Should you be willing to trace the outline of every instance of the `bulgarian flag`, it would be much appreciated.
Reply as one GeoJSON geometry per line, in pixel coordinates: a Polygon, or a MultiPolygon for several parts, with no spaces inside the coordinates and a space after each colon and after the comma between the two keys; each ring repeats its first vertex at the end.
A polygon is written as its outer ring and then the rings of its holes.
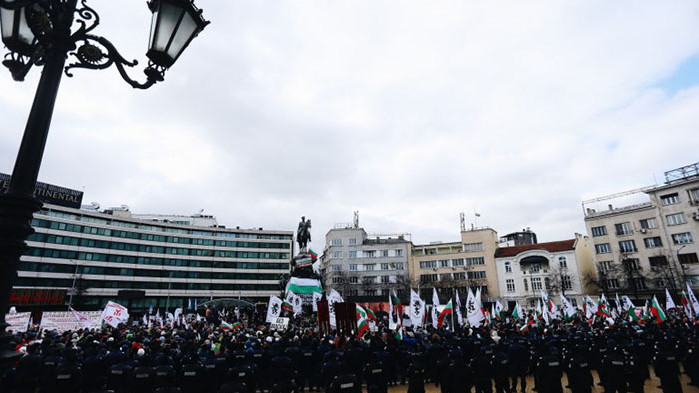
{"type": "Polygon", "coordinates": [[[402,330],[403,328],[401,327],[396,331],[395,338],[400,341],[404,340],[403,339],[403,334],[402,330]]]}
{"type": "Polygon", "coordinates": [[[316,252],[311,249],[309,249],[307,254],[314,260],[317,259],[318,255],[316,252]]]}
{"type": "Polygon", "coordinates": [[[606,318],[610,318],[611,316],[610,312],[609,312],[606,298],[603,293],[598,301],[598,306],[597,311],[598,315],[599,315],[606,318]]]}
{"type": "Polygon", "coordinates": [[[365,319],[362,318],[358,320],[357,338],[358,337],[359,338],[363,337],[365,333],[369,330],[369,325],[365,319]]]}
{"type": "Polygon", "coordinates": [[[362,306],[356,305],[356,316],[358,320],[363,319],[367,319],[367,315],[366,311],[361,307],[362,306]]]}
{"type": "Polygon", "coordinates": [[[377,321],[377,318],[374,313],[370,308],[367,308],[366,311],[368,319],[375,322],[377,321]]]}
{"type": "Polygon", "coordinates": [[[453,312],[453,308],[451,298],[450,300],[444,307],[439,314],[438,319],[438,328],[441,328],[443,324],[444,320],[444,319],[447,315],[451,315],[453,312]]]}
{"type": "Polygon", "coordinates": [[[286,310],[292,312],[294,311],[293,306],[292,304],[287,301],[283,301],[282,306],[282,310],[286,310]]]}
{"type": "Polygon", "coordinates": [[[680,295],[680,300],[682,304],[686,314],[691,317],[692,313],[691,315],[690,309],[689,302],[686,292],[683,290],[680,295]]]}
{"type": "Polygon", "coordinates": [[[242,324],[239,322],[237,322],[231,325],[225,321],[222,321],[220,326],[221,330],[225,331],[236,330],[240,328],[242,328],[242,324]]]}
{"type": "Polygon", "coordinates": [[[657,322],[659,323],[664,322],[667,318],[658,301],[657,300],[656,296],[654,296],[650,307],[651,314],[655,316],[657,322]]]}
{"type": "Polygon", "coordinates": [[[522,318],[523,318],[523,312],[518,302],[517,301],[513,311],[511,315],[513,319],[518,320],[522,318]]]}

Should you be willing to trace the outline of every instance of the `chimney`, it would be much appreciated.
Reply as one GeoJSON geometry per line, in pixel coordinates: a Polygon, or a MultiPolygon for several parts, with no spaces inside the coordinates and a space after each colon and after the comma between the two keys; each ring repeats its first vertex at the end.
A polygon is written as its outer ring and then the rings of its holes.
{"type": "Polygon", "coordinates": [[[608,208],[610,212],[611,210],[612,212],[613,208],[612,204],[608,204],[608,208]]]}

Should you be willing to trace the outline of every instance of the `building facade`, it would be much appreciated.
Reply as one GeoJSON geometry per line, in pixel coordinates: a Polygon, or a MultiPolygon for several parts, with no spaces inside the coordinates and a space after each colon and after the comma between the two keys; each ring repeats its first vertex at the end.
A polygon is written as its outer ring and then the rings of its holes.
{"type": "Polygon", "coordinates": [[[616,207],[609,203],[606,209],[585,208],[585,221],[587,230],[594,243],[594,258],[599,278],[596,285],[602,290],[624,292],[639,298],[650,298],[653,294],[664,293],[666,288],[673,292],[679,291],[688,282],[694,287],[699,287],[699,248],[697,244],[699,236],[699,163],[665,172],[666,180],[664,184],[598,198],[584,202],[584,206],[640,194],[646,201],[616,207]]]}
{"type": "Polygon", "coordinates": [[[14,290],[24,294],[28,290],[54,290],[67,292],[66,303],[71,302],[75,309],[100,309],[108,300],[121,301],[137,310],[186,306],[196,298],[199,304],[210,299],[238,297],[253,302],[266,300],[268,296],[279,294],[280,276],[288,273],[293,244],[293,232],[261,229],[231,229],[218,225],[214,217],[205,215],[181,216],[134,215],[126,207],[101,211],[46,204],[39,212],[35,213],[32,225],[35,231],[28,239],[28,250],[21,260],[14,290]]]}
{"type": "Polygon", "coordinates": [[[454,290],[459,290],[462,296],[468,288],[481,288],[483,301],[488,302],[497,296],[499,289],[496,265],[494,257],[498,244],[497,232],[490,228],[475,228],[461,232],[461,241],[445,243],[439,242],[413,246],[410,271],[414,287],[420,287],[420,294],[423,299],[432,299],[432,288],[436,288],[440,296],[440,301],[445,301],[454,296],[454,290]]]}
{"type": "Polygon", "coordinates": [[[497,274],[500,290],[499,295],[502,300],[507,302],[510,310],[517,300],[524,307],[535,307],[543,289],[546,291],[555,303],[560,304],[560,299],[558,294],[562,294],[575,305],[579,303],[579,298],[583,295],[588,293],[589,288],[588,279],[595,274],[590,241],[587,236],[576,234],[575,238],[567,240],[498,248],[496,255],[497,274]]]}
{"type": "Polygon", "coordinates": [[[344,225],[327,231],[325,248],[320,260],[320,272],[324,279],[326,288],[337,290],[346,300],[358,297],[388,296],[391,289],[396,289],[399,297],[408,297],[410,287],[408,269],[408,263],[410,255],[411,245],[408,234],[388,235],[375,235],[369,236],[365,230],[357,225],[344,225]]]}

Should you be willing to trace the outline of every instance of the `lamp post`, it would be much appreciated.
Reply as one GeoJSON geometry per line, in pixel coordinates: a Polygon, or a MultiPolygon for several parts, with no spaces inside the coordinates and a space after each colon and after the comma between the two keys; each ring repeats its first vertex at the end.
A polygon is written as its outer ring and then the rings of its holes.
{"type": "Polygon", "coordinates": [[[92,34],[101,21],[97,12],[86,4],[86,0],[0,0],[0,31],[3,42],[9,51],[4,57],[3,65],[7,67],[15,81],[22,81],[33,66],[44,66],[17,156],[8,191],[0,196],[0,370],[6,368],[18,355],[7,349],[11,336],[6,333],[5,313],[8,307],[9,294],[16,276],[20,257],[26,249],[26,239],[32,233],[31,218],[43,205],[33,196],[62,74],[72,77],[71,70],[77,68],[100,70],[114,66],[125,81],[134,88],[145,89],[163,80],[166,70],[173,65],[195,36],[199,34],[209,22],[202,17],[202,12],[193,4],[193,0],[150,0],[147,4],[152,14],[147,66],[144,70],[145,82],[139,82],[131,78],[126,70],[137,65],[137,60],[127,61],[108,39],[92,34]]]}

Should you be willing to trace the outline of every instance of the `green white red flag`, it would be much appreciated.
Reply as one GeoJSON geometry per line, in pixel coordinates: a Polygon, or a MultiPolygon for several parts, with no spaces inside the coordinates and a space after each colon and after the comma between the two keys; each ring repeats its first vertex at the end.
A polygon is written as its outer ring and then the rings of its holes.
{"type": "Polygon", "coordinates": [[[655,295],[650,306],[650,311],[655,318],[658,323],[664,322],[667,318],[656,297],[655,295]]]}
{"type": "Polygon", "coordinates": [[[449,301],[441,310],[438,317],[438,328],[442,327],[444,322],[444,318],[448,315],[451,315],[453,312],[452,300],[450,299],[449,301]]]}

